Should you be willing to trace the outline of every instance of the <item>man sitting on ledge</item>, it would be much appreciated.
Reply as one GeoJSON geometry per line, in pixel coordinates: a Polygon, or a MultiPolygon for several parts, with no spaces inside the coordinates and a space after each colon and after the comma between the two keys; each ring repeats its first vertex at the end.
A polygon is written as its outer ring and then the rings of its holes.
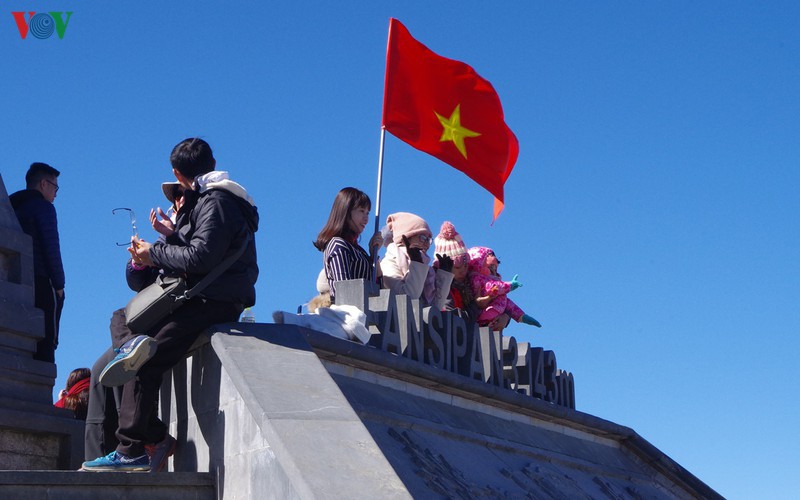
{"type": "Polygon", "coordinates": [[[242,186],[228,179],[227,172],[214,172],[215,162],[210,146],[202,139],[185,139],[173,149],[170,159],[175,177],[185,189],[185,204],[173,230],[181,236],[152,244],[136,238],[129,250],[137,264],[151,266],[186,277],[188,287],[193,287],[228,257],[247,245],[240,257],[207,286],[194,298],[190,299],[147,332],[128,341],[100,375],[100,382],[108,386],[123,385],[119,414],[119,426],[116,433],[119,444],[114,452],[83,464],[82,470],[99,471],[147,472],[151,465],[145,450],[146,445],[158,443],[165,438],[166,425],[157,418],[157,405],[163,374],[181,360],[201,333],[212,324],[235,321],[244,308],[255,303],[255,284],[258,273],[255,244],[252,235],[257,229],[259,219],[255,205],[242,186]]]}

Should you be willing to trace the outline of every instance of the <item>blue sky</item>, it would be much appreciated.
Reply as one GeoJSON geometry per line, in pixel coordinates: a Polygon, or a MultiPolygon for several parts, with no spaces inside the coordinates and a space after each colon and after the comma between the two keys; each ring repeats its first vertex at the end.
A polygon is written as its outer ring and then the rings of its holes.
{"type": "Polygon", "coordinates": [[[5,3],[0,14],[0,115],[1,173],[9,193],[22,188],[24,172],[32,161],[47,161],[62,171],[57,203],[67,280],[56,391],[72,368],[91,365],[108,344],[109,315],[131,297],[122,277],[127,252],[113,244],[129,236],[127,220],[110,212],[119,205],[136,209],[143,238],[156,238],[144,222],[150,207],[165,206],[158,184],[172,178],[167,157],[173,145],[198,134],[213,146],[219,167],[248,188],[261,210],[257,320],[269,322],[274,309],[293,310],[312,296],[322,256],[310,244],[325,221],[335,192],[349,184],[375,195],[388,18],[398,17],[415,37],[441,55],[469,63],[495,86],[522,151],[506,186],[506,210],[491,227],[492,197],[461,173],[387,136],[381,214],[408,210],[422,215],[436,232],[443,220],[451,220],[468,245],[491,246],[503,262],[499,271],[524,283],[513,299],[543,324],[541,330],[514,324],[506,333],[556,352],[560,367],[575,373],[577,409],[630,427],[727,498],[791,498],[800,488],[796,352],[800,346],[800,145],[800,6],[794,2],[362,2],[242,2],[21,0],[5,3]],[[21,39],[10,11],[74,11],[63,39],[21,39]]]}

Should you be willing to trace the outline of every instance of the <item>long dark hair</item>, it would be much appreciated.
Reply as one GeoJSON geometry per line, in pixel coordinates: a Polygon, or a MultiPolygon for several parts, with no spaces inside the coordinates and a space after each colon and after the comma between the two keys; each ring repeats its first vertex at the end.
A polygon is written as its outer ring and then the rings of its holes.
{"type": "Polygon", "coordinates": [[[371,211],[371,202],[369,196],[357,189],[352,187],[345,187],[339,191],[335,199],[327,222],[320,232],[316,240],[313,244],[319,251],[324,251],[329,241],[335,237],[339,237],[348,241],[353,241],[357,235],[353,232],[348,223],[351,211],[356,208],[365,208],[371,211]]]}

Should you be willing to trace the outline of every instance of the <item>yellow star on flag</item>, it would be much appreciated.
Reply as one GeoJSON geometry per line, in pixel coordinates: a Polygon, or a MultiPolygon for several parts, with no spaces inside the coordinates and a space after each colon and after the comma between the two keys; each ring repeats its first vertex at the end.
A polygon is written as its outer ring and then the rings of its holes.
{"type": "Polygon", "coordinates": [[[476,137],[482,134],[470,130],[462,126],[460,122],[460,104],[456,106],[449,119],[442,116],[435,112],[435,113],[443,128],[443,132],[439,142],[452,141],[455,146],[465,159],[467,159],[467,154],[464,139],[468,137],[476,137]]]}

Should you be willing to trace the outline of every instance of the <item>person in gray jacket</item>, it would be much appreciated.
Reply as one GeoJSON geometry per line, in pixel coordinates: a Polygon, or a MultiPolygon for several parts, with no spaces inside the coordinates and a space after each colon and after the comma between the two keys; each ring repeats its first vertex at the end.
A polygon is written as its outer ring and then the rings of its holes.
{"type": "Polygon", "coordinates": [[[229,179],[227,172],[214,171],[216,163],[210,145],[201,139],[191,138],[178,143],[173,150],[170,159],[176,179],[185,189],[185,201],[174,227],[177,237],[151,244],[136,238],[129,249],[135,264],[154,267],[185,276],[189,287],[194,286],[229,256],[233,255],[246,244],[245,250],[235,262],[196,296],[189,300],[151,329],[125,343],[100,376],[101,383],[108,386],[123,386],[119,412],[119,426],[116,433],[119,443],[116,450],[105,456],[84,463],[82,469],[92,471],[144,472],[151,468],[144,446],[165,440],[166,427],[157,417],[157,402],[163,374],[181,360],[200,334],[212,324],[235,321],[243,309],[255,304],[255,284],[258,274],[255,242],[252,236],[258,228],[259,217],[254,203],[243,187],[229,179]]]}

